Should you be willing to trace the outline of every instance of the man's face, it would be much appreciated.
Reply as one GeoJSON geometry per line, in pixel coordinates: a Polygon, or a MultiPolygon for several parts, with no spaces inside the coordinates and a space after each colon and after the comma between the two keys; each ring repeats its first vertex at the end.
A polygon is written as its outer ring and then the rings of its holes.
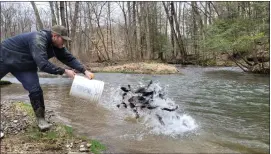
{"type": "Polygon", "coordinates": [[[66,40],[65,40],[60,36],[56,34],[53,34],[53,36],[52,41],[54,46],[58,48],[63,48],[66,42],[66,40]]]}

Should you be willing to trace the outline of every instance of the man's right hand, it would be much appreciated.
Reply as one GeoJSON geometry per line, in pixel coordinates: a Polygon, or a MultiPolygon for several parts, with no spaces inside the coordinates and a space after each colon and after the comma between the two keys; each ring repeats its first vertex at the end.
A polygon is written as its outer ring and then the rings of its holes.
{"type": "Polygon", "coordinates": [[[65,69],[65,74],[69,77],[73,79],[75,77],[76,73],[72,70],[65,69]]]}

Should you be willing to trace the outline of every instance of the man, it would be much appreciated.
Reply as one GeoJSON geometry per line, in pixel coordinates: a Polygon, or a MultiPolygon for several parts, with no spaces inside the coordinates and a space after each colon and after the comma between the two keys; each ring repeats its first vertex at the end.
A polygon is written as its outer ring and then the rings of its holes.
{"type": "Polygon", "coordinates": [[[47,60],[51,58],[55,57],[63,63],[72,68],[86,75],[90,79],[94,78],[94,74],[86,70],[80,62],[73,56],[69,52],[64,46],[65,42],[71,40],[67,35],[67,30],[65,27],[58,25],[53,26],[51,31],[47,30],[43,30],[35,32],[25,33],[9,38],[5,40],[1,43],[0,58],[0,80],[9,72],[15,76],[22,84],[25,89],[29,92],[29,96],[32,107],[35,113],[39,129],[42,131],[48,130],[51,125],[45,119],[45,107],[44,103],[43,92],[39,83],[39,80],[37,72],[37,67],[41,71],[48,73],[57,75],[61,75],[65,74],[73,79],[76,73],[73,70],[65,69],[56,66],[47,60]]]}

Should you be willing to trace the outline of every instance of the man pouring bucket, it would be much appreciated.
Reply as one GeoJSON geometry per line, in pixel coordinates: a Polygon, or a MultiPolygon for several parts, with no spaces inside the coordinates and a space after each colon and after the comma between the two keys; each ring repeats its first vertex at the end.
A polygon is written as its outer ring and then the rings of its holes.
{"type": "MultiPolygon", "coordinates": [[[[67,30],[65,27],[58,25],[54,25],[51,30],[42,30],[35,32],[24,33],[8,38],[1,42],[0,59],[0,79],[2,79],[6,74],[10,73],[14,75],[22,84],[24,88],[29,92],[29,96],[31,104],[36,116],[38,126],[41,131],[47,130],[52,126],[45,119],[45,107],[44,103],[43,92],[39,82],[39,78],[37,72],[39,67],[39,70],[50,74],[61,75],[65,74],[71,78],[74,78],[76,74],[73,70],[64,69],[55,65],[48,61],[50,58],[55,57],[60,61],[70,67],[84,74],[88,79],[94,79],[94,74],[84,68],[83,66],[64,46],[65,42],[71,40],[68,36],[67,30]]],[[[1,134],[2,137],[2,131],[1,134]]]]}

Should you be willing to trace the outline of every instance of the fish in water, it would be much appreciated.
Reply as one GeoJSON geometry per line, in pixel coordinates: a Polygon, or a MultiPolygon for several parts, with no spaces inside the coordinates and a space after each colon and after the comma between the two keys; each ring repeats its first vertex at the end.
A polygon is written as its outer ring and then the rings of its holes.
{"type": "MultiPolygon", "coordinates": [[[[160,109],[161,110],[171,112],[176,111],[178,108],[178,106],[172,107],[174,108],[168,107],[163,107],[156,104],[156,105],[153,104],[154,98],[155,97],[157,97],[163,100],[166,100],[164,91],[162,90],[158,90],[154,88],[149,88],[153,85],[153,81],[150,81],[148,85],[146,86],[140,87],[134,91],[129,84],[128,87],[121,87],[122,92],[123,90],[122,98],[122,102],[116,106],[119,107],[117,108],[123,107],[126,109],[131,109],[135,114],[138,119],[140,116],[138,111],[141,110],[145,109],[150,110],[160,109]]],[[[156,116],[161,125],[165,125],[165,124],[161,115],[156,114],[156,116]]]]}

